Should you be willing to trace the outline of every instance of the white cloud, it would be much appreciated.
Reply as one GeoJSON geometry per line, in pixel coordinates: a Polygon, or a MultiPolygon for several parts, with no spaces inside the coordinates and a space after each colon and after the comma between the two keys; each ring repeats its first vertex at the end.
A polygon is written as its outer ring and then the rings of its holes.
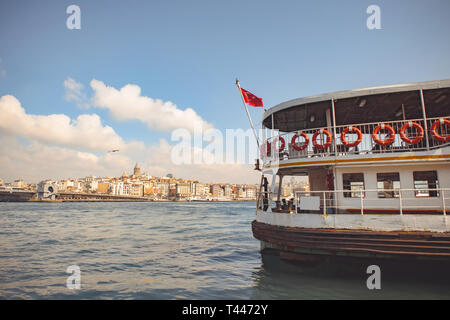
{"type": "Polygon", "coordinates": [[[5,181],[11,181],[20,178],[29,183],[35,183],[45,179],[59,179],[84,177],[89,175],[102,176],[120,176],[124,170],[130,174],[137,159],[143,159],[139,163],[144,172],[154,176],[164,176],[170,172],[179,178],[193,179],[208,183],[218,182],[245,183],[257,183],[260,177],[259,173],[253,170],[251,165],[226,165],[209,165],[205,164],[193,165],[175,165],[170,160],[172,146],[162,139],[158,145],[142,148],[139,144],[131,145],[117,153],[106,153],[99,155],[88,152],[82,152],[58,146],[50,146],[37,141],[32,141],[27,144],[21,143],[16,137],[6,136],[0,136],[0,177],[5,181]]]}
{"type": "Polygon", "coordinates": [[[57,146],[51,146],[35,141],[25,145],[20,142],[17,138],[9,136],[0,136],[0,177],[5,181],[12,181],[16,179],[21,178],[30,183],[36,183],[44,179],[56,179],[84,177],[88,175],[104,176],[111,175],[120,175],[124,168],[131,168],[134,164],[132,160],[122,155],[107,153],[101,156],[96,155],[88,152],[82,152],[57,146]]]}
{"type": "Polygon", "coordinates": [[[8,95],[0,97],[0,132],[5,134],[19,136],[51,144],[55,144],[75,148],[83,148],[95,151],[104,151],[112,149],[120,149],[124,144],[122,138],[115,133],[114,129],[109,126],[103,126],[100,117],[95,114],[85,114],[78,116],[76,120],[72,120],[66,115],[62,114],[40,115],[35,115],[27,114],[25,110],[14,96],[8,95]]]}
{"type": "MultiPolygon", "coordinates": [[[[233,164],[190,164],[176,165],[171,160],[173,146],[163,139],[157,145],[147,146],[141,141],[124,141],[110,126],[103,126],[100,117],[95,114],[85,114],[78,116],[75,120],[63,114],[39,115],[28,114],[15,97],[10,95],[0,96],[0,177],[6,181],[22,178],[27,182],[36,182],[49,178],[54,179],[83,177],[87,175],[106,176],[118,176],[124,171],[130,173],[137,160],[145,172],[154,176],[163,176],[170,172],[180,178],[194,179],[204,182],[220,182],[253,183],[258,182],[260,176],[258,172],[254,171],[251,165],[233,164]],[[119,153],[107,153],[103,152],[114,149],[120,149],[119,153]],[[80,149],[87,151],[73,150],[80,149]]],[[[147,97],[140,97],[138,93],[134,98],[144,108],[148,107],[147,97]]],[[[208,149],[194,148],[193,152],[208,156],[208,149]]],[[[113,95],[117,94],[120,100],[122,96],[121,92],[125,87],[118,91],[114,89],[113,95]]],[[[129,97],[125,89],[124,97],[129,97]]],[[[104,98],[109,95],[100,94],[104,98]]]]}
{"type": "Polygon", "coordinates": [[[214,128],[211,124],[202,119],[191,107],[184,110],[179,109],[176,105],[169,101],[165,102],[159,99],[154,99],[141,95],[141,87],[131,84],[126,85],[119,90],[104,84],[103,82],[93,79],[90,84],[95,93],[92,101],[93,105],[102,108],[108,109],[117,120],[138,120],[144,122],[150,129],[165,132],[180,128],[185,128],[193,132],[195,126],[199,124],[205,129],[214,128]]]}
{"type": "Polygon", "coordinates": [[[75,102],[80,108],[87,109],[89,106],[88,100],[84,92],[83,93],[84,87],[81,83],[80,83],[71,78],[69,78],[65,80],[63,84],[65,89],[65,100],[71,102],[75,102]]]}

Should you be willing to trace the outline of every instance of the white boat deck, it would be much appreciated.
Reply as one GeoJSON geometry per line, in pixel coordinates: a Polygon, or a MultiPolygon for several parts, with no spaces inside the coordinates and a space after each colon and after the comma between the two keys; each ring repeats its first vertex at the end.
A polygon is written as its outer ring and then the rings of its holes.
{"type": "Polygon", "coordinates": [[[329,228],[359,230],[386,231],[411,231],[434,232],[450,232],[450,223],[446,215],[385,215],[372,214],[368,215],[340,214],[332,214],[328,215],[316,214],[294,214],[273,212],[258,210],[256,216],[256,221],[272,225],[288,227],[303,228],[329,228]]]}

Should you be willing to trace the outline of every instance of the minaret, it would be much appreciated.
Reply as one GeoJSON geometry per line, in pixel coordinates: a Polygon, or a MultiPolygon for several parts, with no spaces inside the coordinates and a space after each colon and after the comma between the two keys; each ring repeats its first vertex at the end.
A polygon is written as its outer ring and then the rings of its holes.
{"type": "Polygon", "coordinates": [[[141,172],[139,167],[138,164],[137,162],[134,168],[134,176],[140,176],[141,172]]]}

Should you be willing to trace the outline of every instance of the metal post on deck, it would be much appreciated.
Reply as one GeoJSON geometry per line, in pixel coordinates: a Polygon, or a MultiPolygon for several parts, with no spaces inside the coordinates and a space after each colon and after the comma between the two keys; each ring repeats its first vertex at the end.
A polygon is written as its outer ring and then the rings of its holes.
{"type": "Polygon", "coordinates": [[[425,135],[426,141],[426,145],[428,151],[430,149],[428,135],[428,128],[426,112],[426,108],[424,98],[423,89],[420,89],[420,93],[422,110],[424,122],[425,135]]]}
{"type": "Polygon", "coordinates": [[[335,108],[334,99],[331,99],[332,110],[333,122],[333,131],[334,137],[333,139],[334,143],[334,147],[335,155],[337,158],[337,146],[336,139],[337,135],[336,130],[336,123],[335,108]]]}
{"type": "Polygon", "coordinates": [[[277,195],[277,209],[279,209],[278,206],[281,206],[281,197],[282,185],[283,175],[279,175],[279,183],[277,195]]]}
{"type": "Polygon", "coordinates": [[[445,190],[443,190],[441,191],[443,206],[443,213],[445,217],[446,215],[446,211],[445,196],[445,190]]]}
{"type": "Polygon", "coordinates": [[[363,192],[360,192],[361,208],[361,215],[364,215],[364,207],[363,192]]]}
{"type": "Polygon", "coordinates": [[[325,215],[327,214],[326,199],[326,193],[327,192],[323,191],[323,200],[324,198],[323,203],[323,214],[325,215]]]}
{"type": "Polygon", "coordinates": [[[402,197],[402,191],[403,190],[399,189],[399,196],[400,212],[401,217],[403,214],[402,197]]]}

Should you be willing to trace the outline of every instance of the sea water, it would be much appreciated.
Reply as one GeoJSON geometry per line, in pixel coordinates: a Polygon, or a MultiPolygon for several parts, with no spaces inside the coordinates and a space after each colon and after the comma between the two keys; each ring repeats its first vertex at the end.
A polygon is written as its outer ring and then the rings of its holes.
{"type": "Polygon", "coordinates": [[[382,298],[393,299],[450,299],[450,289],[446,282],[411,279],[381,278],[381,290],[368,290],[366,280],[370,275],[358,271],[344,272],[324,267],[301,267],[283,262],[277,257],[261,255],[259,241],[252,237],[251,223],[255,216],[255,204],[251,202],[212,202],[208,203],[168,202],[70,202],[64,203],[0,203],[0,298],[5,299],[378,299],[382,298]],[[79,289],[68,286],[68,280],[73,274],[67,272],[69,267],[79,268],[79,289]]]}

